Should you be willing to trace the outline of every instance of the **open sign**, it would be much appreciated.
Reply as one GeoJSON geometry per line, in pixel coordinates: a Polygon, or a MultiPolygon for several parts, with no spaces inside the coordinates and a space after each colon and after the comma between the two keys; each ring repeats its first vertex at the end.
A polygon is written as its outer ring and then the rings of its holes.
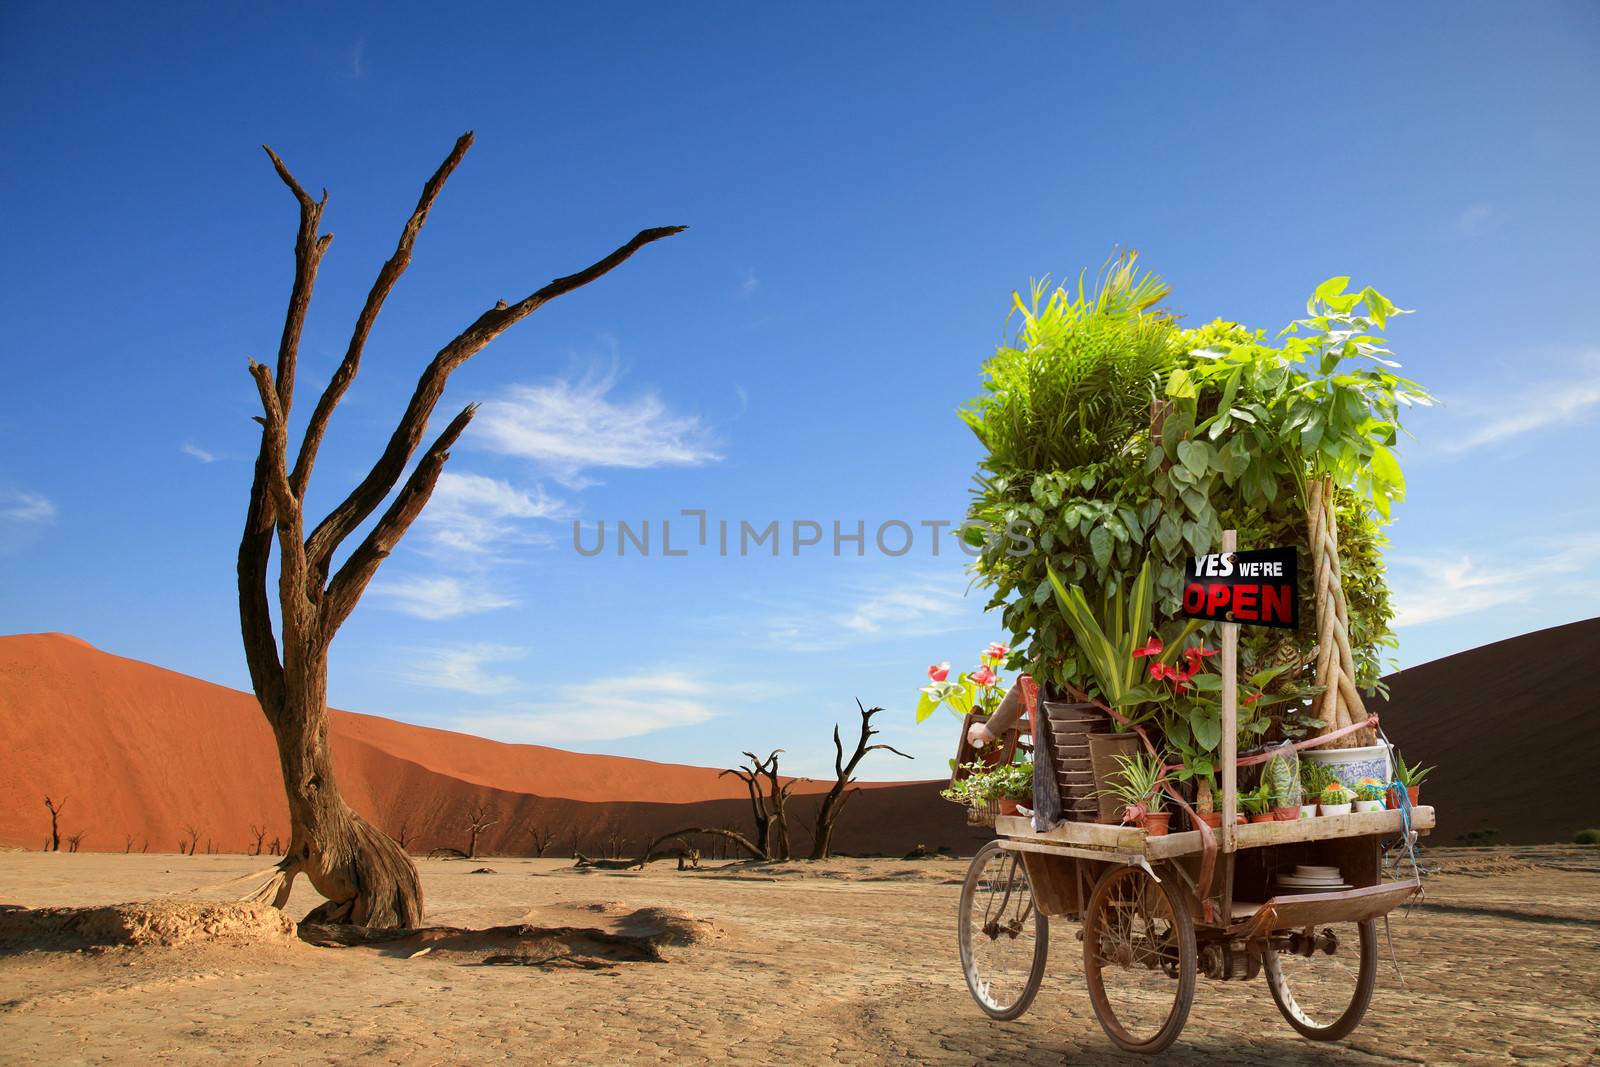
{"type": "Polygon", "coordinates": [[[1297,561],[1295,548],[1288,547],[1197,556],[1188,560],[1182,599],[1182,614],[1189,618],[1298,629],[1297,561]]]}

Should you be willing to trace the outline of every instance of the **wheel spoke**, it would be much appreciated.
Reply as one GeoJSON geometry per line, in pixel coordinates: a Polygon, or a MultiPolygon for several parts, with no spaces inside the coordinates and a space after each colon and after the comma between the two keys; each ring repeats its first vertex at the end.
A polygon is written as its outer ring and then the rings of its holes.
{"type": "Polygon", "coordinates": [[[963,886],[959,917],[959,948],[969,989],[981,1008],[994,1018],[1015,1018],[1027,1008],[1037,990],[1047,951],[1048,920],[1036,910],[1025,868],[1016,856],[991,842],[975,858],[963,886]]]}
{"type": "Polygon", "coordinates": [[[1158,882],[1139,867],[1113,867],[1102,876],[1085,911],[1085,961],[1091,999],[1103,1028],[1120,1047],[1133,1051],[1158,1052],[1172,1044],[1185,1022],[1194,992],[1196,956],[1193,929],[1185,906],[1165,882],[1158,882]]]}
{"type": "Polygon", "coordinates": [[[1275,936],[1264,955],[1266,976],[1274,999],[1288,1023],[1305,1036],[1328,1041],[1345,1036],[1358,1024],[1367,1007],[1376,978],[1376,932],[1372,919],[1356,923],[1332,923],[1275,936]]]}

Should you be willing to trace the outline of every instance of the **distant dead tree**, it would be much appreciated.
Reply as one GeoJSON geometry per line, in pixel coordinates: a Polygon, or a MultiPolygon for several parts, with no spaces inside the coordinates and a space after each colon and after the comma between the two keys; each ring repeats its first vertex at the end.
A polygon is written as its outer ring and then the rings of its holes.
{"type": "Polygon", "coordinates": [[[145,837],[142,842],[141,853],[148,853],[149,843],[148,837],[145,837]]]}
{"type": "Polygon", "coordinates": [[[403,819],[400,824],[393,838],[402,850],[407,850],[409,839],[409,819],[403,819]]]}
{"type": "Polygon", "coordinates": [[[125,844],[124,853],[127,854],[131,853],[134,840],[134,835],[129,833],[125,835],[125,844]]]}
{"type": "Polygon", "coordinates": [[[466,859],[476,859],[479,837],[483,831],[495,825],[500,821],[498,813],[484,804],[475,804],[469,813],[468,819],[469,841],[466,855],[466,859]]]}
{"type": "Polygon", "coordinates": [[[423,896],[415,865],[401,847],[347,805],[338,789],[328,739],[326,700],[330,644],[377,572],[431,497],[450,450],[475,413],[475,405],[466,406],[416,458],[431,416],[453,372],[510,328],[548,303],[605,275],[648,244],[681,232],[682,226],[647,229],[590,266],[549,283],[514,304],[498,301],[441,348],[423,370],[402,416],[377,460],[355,488],[307,534],[306,500],[317,454],[334,411],[357,374],[365,344],[387,298],[410,263],[414,243],[437,197],[473,142],[471,132],[463,135],[425,186],[390,258],[381,267],[355,323],[346,352],[315,404],[291,463],[288,436],[301,337],[319,268],[333,235],[319,233],[328,195],[312,198],[271,148],[265,150],[299,207],[294,276],[274,368],[252,361],[249,366],[263,409],[262,430],[237,563],[242,638],[254,693],[275,736],[291,816],[289,848],[272,879],[249,896],[284,907],[294,879],[303,872],[327,902],[306,917],[312,922],[343,922],[372,927],[419,927],[423,917],[423,896]],[[376,513],[399,485],[398,491],[354,550],[334,569],[340,546],[376,513]],[[277,615],[281,622],[281,654],[269,589],[274,539],[277,545],[277,615]]]}
{"type": "Polygon", "coordinates": [[[525,830],[529,837],[533,856],[541,858],[553,843],[554,833],[543,823],[539,821],[532,821],[525,830]]]}
{"type": "Polygon", "coordinates": [[[50,837],[47,843],[47,851],[59,851],[61,840],[58,825],[59,815],[64,808],[69,798],[65,796],[58,802],[53,801],[47,794],[42,801],[50,814],[50,837]]]}
{"type": "Polygon", "coordinates": [[[251,854],[258,856],[262,854],[265,835],[267,830],[265,825],[251,824],[250,831],[250,835],[253,841],[253,849],[251,854]]]}
{"type": "Polygon", "coordinates": [[[691,847],[686,839],[695,835],[702,835],[711,837],[719,842],[731,842],[756,859],[766,859],[770,858],[755,843],[736,831],[719,827],[689,827],[663,834],[651,841],[639,859],[635,861],[636,865],[642,867],[662,855],[677,854],[682,858],[693,852],[693,866],[698,866],[700,851],[691,847]],[[676,841],[679,846],[676,850],[662,849],[663,844],[676,841]]]}
{"type": "Polygon", "coordinates": [[[778,768],[778,757],[784,750],[776,749],[763,760],[751,752],[743,752],[751,766],[730,768],[720,772],[719,777],[731,774],[737,777],[746,785],[755,825],[755,843],[762,857],[778,860],[788,860],[791,853],[786,804],[790,792],[798,780],[792,779],[786,783],[781,783],[778,768]]]}
{"type": "Polygon", "coordinates": [[[851,757],[846,762],[838,724],[834,727],[833,740],[836,752],[835,761],[836,781],[821,801],[817,813],[810,860],[826,859],[830,854],[832,835],[837,818],[849,798],[859,791],[859,787],[852,789],[854,773],[864,757],[874,751],[885,750],[907,759],[914,758],[885,743],[869,744],[870,739],[878,733],[871,725],[872,717],[882,712],[881,706],[866,710],[858,699],[858,708],[861,717],[860,734],[851,757]]]}
{"type": "Polygon", "coordinates": [[[201,830],[193,825],[190,825],[185,828],[184,832],[187,837],[187,848],[184,847],[184,843],[180,842],[180,854],[185,853],[192,856],[196,854],[197,843],[201,830]]]}
{"type": "Polygon", "coordinates": [[[84,831],[70,835],[67,839],[69,853],[75,853],[79,851],[79,847],[84,836],[84,831]]]}
{"type": "Polygon", "coordinates": [[[277,836],[273,837],[270,847],[270,854],[274,856],[279,856],[282,850],[281,839],[277,836]]]}

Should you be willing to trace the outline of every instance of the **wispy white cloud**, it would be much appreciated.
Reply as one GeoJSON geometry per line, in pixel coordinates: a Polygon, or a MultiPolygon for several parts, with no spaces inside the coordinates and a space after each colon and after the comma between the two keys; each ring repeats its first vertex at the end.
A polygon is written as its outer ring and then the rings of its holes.
{"type": "Polygon", "coordinates": [[[697,416],[673,414],[655,393],[647,391],[626,399],[613,397],[617,376],[611,374],[574,381],[561,378],[542,385],[510,386],[501,398],[484,402],[474,423],[473,442],[494,452],[534,460],[565,484],[582,485],[582,471],[595,468],[644,468],[703,465],[721,459],[710,432],[697,416]]]}
{"type": "MultiPolygon", "coordinates": [[[[453,720],[452,727],[503,741],[561,744],[577,741],[604,741],[639,736],[662,730],[700,724],[714,717],[709,683],[684,672],[667,670],[601,678],[559,686],[549,701],[508,705],[481,712],[462,714],[453,720]]],[[[729,693],[720,685],[717,694],[725,699],[729,693]]]]}
{"type": "Polygon", "coordinates": [[[218,457],[213,453],[198,446],[191,442],[185,442],[180,448],[181,453],[189,456],[204,464],[209,464],[216,461],[218,457]]]}
{"type": "Polygon", "coordinates": [[[1497,226],[1501,220],[1501,212],[1492,204],[1485,202],[1478,202],[1463,208],[1454,218],[1454,228],[1459,235],[1467,237],[1478,237],[1488,232],[1497,226]]]}
{"type": "Polygon", "coordinates": [[[10,492],[0,492],[0,520],[21,523],[46,523],[54,520],[58,513],[53,503],[43,495],[22,491],[10,492]]]}
{"type": "Polygon", "coordinates": [[[1528,602],[1547,593],[1550,582],[1559,579],[1565,591],[1576,594],[1582,587],[1600,588],[1600,533],[1583,532],[1532,544],[1525,552],[1498,552],[1488,557],[1459,553],[1424,559],[1400,556],[1391,561],[1397,628],[1413,627],[1528,602]]]}
{"type": "Polygon", "coordinates": [[[752,295],[759,289],[761,284],[760,280],[753,271],[747,270],[740,282],[740,295],[747,297],[752,295]]]}
{"type": "Polygon", "coordinates": [[[440,547],[450,551],[483,554],[500,542],[536,540],[535,536],[515,520],[556,519],[568,514],[563,502],[547,496],[540,486],[526,491],[504,481],[476,474],[447,472],[441,475],[420,524],[426,535],[440,547]]]}
{"type": "Polygon", "coordinates": [[[415,617],[431,620],[440,620],[516,606],[519,600],[489,589],[479,580],[465,580],[453,577],[441,576],[379,580],[372,588],[372,594],[393,609],[415,617]]]}
{"type": "Polygon", "coordinates": [[[891,586],[884,583],[861,584],[834,593],[829,607],[817,609],[789,603],[768,618],[768,642],[795,652],[827,652],[863,642],[931,635],[969,627],[976,610],[958,591],[937,579],[907,575],[891,586]],[[837,606],[841,601],[848,605],[841,611],[837,606]]]}
{"type": "Polygon", "coordinates": [[[514,691],[522,683],[512,675],[491,673],[484,668],[491,664],[514,661],[525,656],[527,650],[521,647],[484,643],[410,649],[401,675],[402,679],[415,685],[481,696],[496,696],[514,691]]]}
{"type": "Polygon", "coordinates": [[[1470,429],[1447,440],[1445,451],[1458,453],[1501,443],[1532,432],[1582,419],[1600,410],[1600,351],[1588,351],[1577,357],[1577,372],[1535,381],[1514,389],[1501,390],[1492,398],[1467,398],[1462,406],[1464,415],[1471,419],[1470,429]]]}

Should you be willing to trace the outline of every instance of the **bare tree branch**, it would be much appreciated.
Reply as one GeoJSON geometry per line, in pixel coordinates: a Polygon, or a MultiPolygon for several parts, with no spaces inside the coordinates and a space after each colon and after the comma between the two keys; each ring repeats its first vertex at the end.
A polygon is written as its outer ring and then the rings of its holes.
{"type": "Polygon", "coordinates": [[[366,477],[314,530],[306,546],[312,566],[325,571],[336,547],[375,510],[395,484],[420,441],[430,414],[440,398],[452,372],[505,331],[549,302],[605,275],[648,244],[684,231],[683,226],[646,229],[607,256],[579,272],[555,280],[510,307],[501,302],[481,316],[439,352],[421,376],[412,397],[385,450],[366,477]]]}
{"type": "Polygon", "coordinates": [[[434,442],[380,520],[334,576],[325,599],[324,630],[329,640],[354,609],[360,597],[383,561],[420,514],[430,497],[449,455],[449,449],[460,436],[475,413],[476,405],[469,405],[458,414],[434,442]]]}
{"type": "Polygon", "coordinates": [[[473,133],[469,130],[458,139],[449,155],[425,185],[418,203],[403,230],[395,252],[382,266],[358,318],[344,358],[318,400],[306,429],[290,481],[296,495],[303,497],[322,440],[333,412],[356,375],[365,344],[387,297],[410,264],[414,243],[439,193],[473,143],[473,133]]]}
{"type": "Polygon", "coordinates": [[[853,776],[862,759],[873,751],[886,750],[907,759],[912,757],[885,743],[870,744],[870,739],[878,733],[871,725],[872,717],[884,710],[880,707],[866,709],[858,699],[857,703],[861,718],[860,735],[849,761],[845,759],[839,726],[835,726],[833,733],[836,781],[820,803],[817,813],[810,859],[824,859],[830,854],[832,833],[838,816],[851,796],[858,792],[860,788],[850,789],[854,784],[853,776]]]}

